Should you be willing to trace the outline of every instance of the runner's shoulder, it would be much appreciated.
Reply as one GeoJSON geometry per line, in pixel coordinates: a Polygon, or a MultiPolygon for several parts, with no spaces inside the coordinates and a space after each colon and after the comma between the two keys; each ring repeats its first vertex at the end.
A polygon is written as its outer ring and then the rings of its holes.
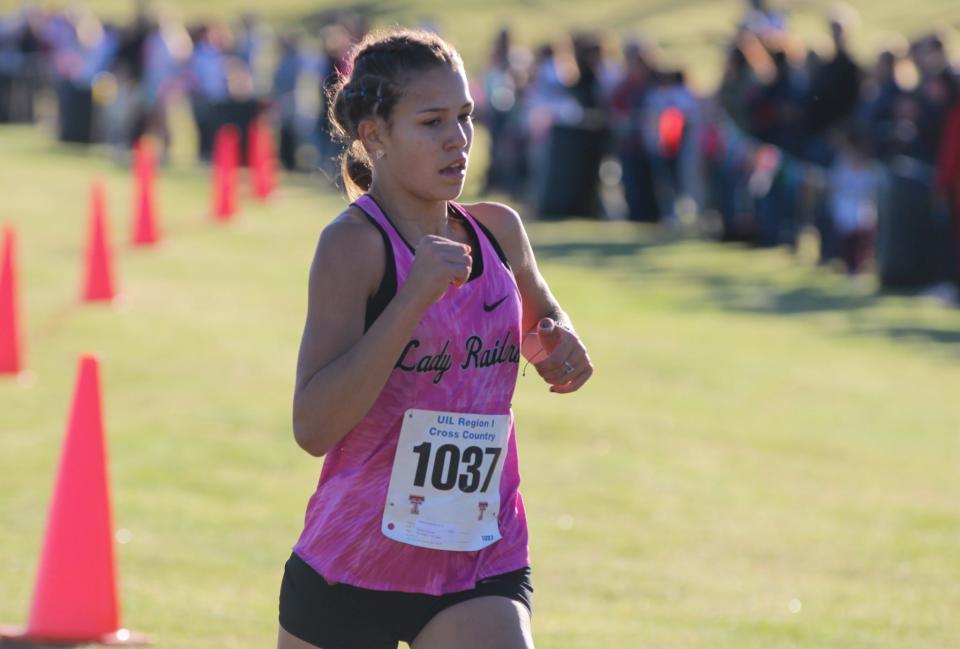
{"type": "Polygon", "coordinates": [[[385,249],[383,239],[377,227],[373,225],[359,208],[351,205],[332,220],[322,231],[317,246],[312,273],[332,273],[339,277],[346,274],[368,280],[378,282],[384,271],[385,261],[385,249]]]}
{"type": "Polygon", "coordinates": [[[522,220],[517,211],[505,204],[494,202],[479,202],[463,205],[464,209],[468,212],[490,231],[501,245],[512,249],[516,246],[521,244],[525,237],[525,232],[522,220]]]}

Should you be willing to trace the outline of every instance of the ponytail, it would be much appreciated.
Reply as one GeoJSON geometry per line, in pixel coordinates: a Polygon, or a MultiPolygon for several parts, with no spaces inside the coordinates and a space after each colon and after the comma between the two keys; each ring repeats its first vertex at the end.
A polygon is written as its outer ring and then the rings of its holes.
{"type": "Polygon", "coordinates": [[[359,140],[353,140],[346,148],[341,155],[341,175],[344,188],[350,200],[354,201],[368,191],[372,183],[372,175],[373,169],[369,157],[359,140]]]}

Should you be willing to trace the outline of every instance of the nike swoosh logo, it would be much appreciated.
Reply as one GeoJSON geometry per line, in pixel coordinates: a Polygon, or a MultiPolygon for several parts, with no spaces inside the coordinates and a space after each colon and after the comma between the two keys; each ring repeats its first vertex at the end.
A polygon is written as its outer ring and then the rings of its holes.
{"type": "Polygon", "coordinates": [[[485,303],[483,304],[483,308],[485,312],[491,312],[494,310],[510,296],[506,294],[504,297],[497,301],[489,305],[485,303]]]}

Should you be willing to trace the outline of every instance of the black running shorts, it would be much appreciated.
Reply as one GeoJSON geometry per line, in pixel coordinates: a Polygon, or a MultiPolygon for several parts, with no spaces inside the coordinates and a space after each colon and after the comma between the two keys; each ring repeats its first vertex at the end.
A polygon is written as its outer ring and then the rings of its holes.
{"type": "Polygon", "coordinates": [[[470,599],[487,596],[502,596],[519,602],[531,611],[533,591],[529,567],[483,579],[472,589],[438,596],[394,591],[379,591],[342,584],[331,585],[294,552],[286,563],[279,596],[279,623],[288,633],[324,649],[396,649],[399,641],[410,643],[434,616],[445,608],[470,599]]]}

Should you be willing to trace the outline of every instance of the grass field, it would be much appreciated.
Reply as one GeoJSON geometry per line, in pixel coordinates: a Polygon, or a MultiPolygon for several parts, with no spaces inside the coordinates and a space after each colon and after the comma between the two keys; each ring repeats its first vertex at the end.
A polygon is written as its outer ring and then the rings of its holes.
{"type": "MultiPolygon", "coordinates": [[[[575,396],[550,395],[532,371],[521,380],[515,401],[536,579],[535,635],[540,649],[650,648],[941,648],[960,646],[960,627],[952,616],[960,607],[960,413],[955,404],[960,375],[960,313],[909,297],[882,297],[778,251],[756,252],[693,240],[673,240],[627,223],[529,223],[543,270],[588,343],[598,371],[590,386],[575,396]]],[[[36,129],[4,129],[0,135],[2,220],[18,227],[30,387],[0,380],[0,624],[25,622],[78,355],[91,350],[102,358],[116,526],[130,539],[118,548],[124,623],[152,635],[159,649],[271,647],[276,629],[276,597],[283,561],[297,534],[320,464],[292,442],[289,410],[296,350],[304,311],[306,272],[318,231],[345,203],[304,178],[289,179],[276,201],[264,206],[245,203],[239,220],[226,228],[209,222],[207,175],[183,164],[166,170],[158,183],[165,242],[157,251],[128,248],[131,178],[98,153],[64,150],[36,129]],[[115,308],[81,306],[78,299],[88,184],[94,176],[106,180],[123,301],[115,308]]]]}
{"type": "MultiPolygon", "coordinates": [[[[598,374],[580,394],[552,396],[531,370],[520,382],[515,406],[535,574],[535,636],[539,649],[960,648],[960,420],[960,313],[917,298],[883,296],[778,250],[761,252],[684,239],[624,223],[539,223],[527,223],[542,269],[591,349],[598,374]]],[[[165,241],[158,250],[127,247],[132,191],[129,175],[98,152],[63,149],[37,129],[0,129],[0,223],[15,223],[19,233],[22,301],[30,385],[0,379],[0,623],[25,623],[79,353],[91,351],[101,356],[116,527],[126,531],[118,552],[124,623],[152,636],[158,649],[243,649],[274,645],[278,580],[321,464],[295,447],[289,424],[295,357],[304,312],[306,274],[318,231],[346,202],[308,178],[287,178],[278,199],[264,206],[245,201],[238,221],[224,228],[209,222],[207,175],[187,162],[189,148],[181,139],[175,161],[158,182],[165,241]],[[89,183],[96,176],[106,182],[122,299],[115,308],[83,306],[78,300],[89,183]]],[[[445,4],[441,21],[473,69],[480,67],[494,27],[509,19],[525,42],[556,35],[565,27],[608,27],[627,34],[642,29],[705,81],[716,75],[716,54],[740,2],[498,2],[445,4]]],[[[959,22],[960,6],[951,0],[903,4],[857,1],[865,12],[860,52],[881,32],[959,22]]],[[[410,21],[434,13],[435,4],[418,1],[373,5],[382,21],[410,21]]],[[[273,24],[288,24],[325,3],[285,0],[260,7],[273,24]]],[[[228,15],[244,5],[230,0],[190,3],[168,2],[189,15],[228,15]]],[[[799,30],[812,34],[826,0],[791,3],[799,30]]],[[[109,15],[124,15],[128,2],[101,0],[89,3],[109,15]]]]}

